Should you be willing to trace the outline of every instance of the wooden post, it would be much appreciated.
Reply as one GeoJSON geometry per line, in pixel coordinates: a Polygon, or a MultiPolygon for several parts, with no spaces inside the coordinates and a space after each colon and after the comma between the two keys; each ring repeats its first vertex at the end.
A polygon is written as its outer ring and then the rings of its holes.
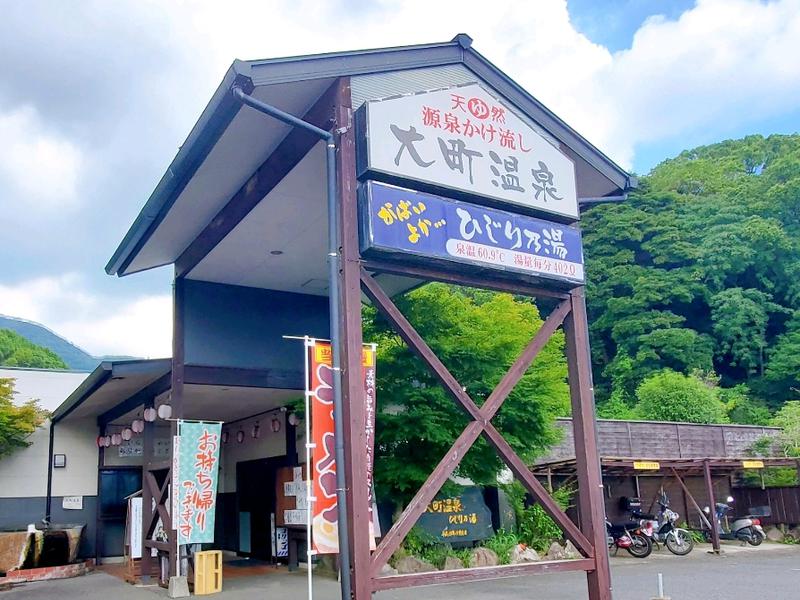
{"type": "MultiPolygon", "coordinates": [[[[105,447],[100,447],[98,454],[97,489],[96,507],[95,528],[95,561],[97,565],[101,564],[102,559],[104,528],[104,522],[101,517],[101,472],[105,463],[105,447]]],[[[104,423],[99,429],[99,436],[106,436],[107,427],[104,423]]],[[[53,453],[51,447],[49,458],[52,470],[53,453]]]]}
{"type": "MultiPolygon", "coordinates": [[[[148,529],[153,517],[153,496],[151,488],[147,483],[147,477],[154,456],[155,434],[155,423],[144,420],[143,441],[142,491],[142,555],[140,561],[141,583],[149,584],[152,570],[152,562],[151,549],[144,543],[148,538],[148,529]]],[[[155,397],[145,402],[143,409],[143,415],[145,410],[154,406],[155,397]]]]}
{"type": "Polygon", "coordinates": [[[595,570],[586,573],[590,600],[612,600],[610,568],[608,559],[603,487],[598,453],[593,388],[589,350],[588,325],[585,303],[584,288],[580,287],[571,292],[571,310],[564,323],[569,384],[571,397],[576,459],[576,473],[579,481],[578,502],[581,530],[594,546],[595,570]]]}
{"type": "MultiPolygon", "coordinates": [[[[184,415],[183,405],[185,362],[184,311],[184,294],[185,280],[181,277],[176,277],[173,286],[173,348],[170,401],[173,419],[181,419],[184,415]]],[[[177,530],[172,528],[172,523],[163,523],[164,529],[170,532],[169,548],[170,558],[170,576],[175,576],[179,573],[180,552],[177,530]]],[[[170,465],[172,465],[174,449],[172,442],[177,433],[177,420],[172,420],[170,427],[170,465]]],[[[169,502],[170,518],[174,500],[170,493],[169,502]]],[[[172,489],[168,482],[167,486],[172,489]]]]}
{"type": "Polygon", "coordinates": [[[718,554],[720,551],[720,543],[718,525],[716,516],[714,492],[709,460],[705,459],[703,462],[704,475],[710,510],[711,532],[713,552],[718,554]]]}
{"type": "Polygon", "coordinates": [[[363,484],[366,470],[366,442],[362,353],[360,260],[359,254],[355,142],[349,78],[340,78],[336,96],[335,117],[335,130],[340,132],[337,145],[336,162],[338,217],[338,235],[341,251],[339,278],[340,292],[338,299],[330,299],[340,303],[340,354],[345,452],[345,464],[336,466],[345,470],[346,490],[346,511],[349,534],[350,573],[342,573],[342,578],[349,578],[352,600],[370,600],[372,596],[368,488],[363,484]]]}

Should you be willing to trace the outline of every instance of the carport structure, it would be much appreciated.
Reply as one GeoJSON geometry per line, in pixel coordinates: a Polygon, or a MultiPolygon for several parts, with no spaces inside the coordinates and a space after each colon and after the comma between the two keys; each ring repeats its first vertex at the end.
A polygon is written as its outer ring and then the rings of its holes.
{"type": "MultiPolygon", "coordinates": [[[[720,549],[719,533],[716,526],[712,526],[711,519],[700,506],[709,506],[712,516],[715,504],[720,498],[714,491],[714,476],[730,477],[734,473],[746,469],[760,469],[772,467],[782,467],[797,468],[800,475],[800,460],[794,458],[776,457],[727,457],[707,458],[701,457],[683,458],[611,457],[603,456],[600,461],[603,476],[634,477],[638,497],[640,493],[639,476],[659,479],[657,490],[661,490],[668,479],[674,478],[703,525],[711,531],[713,552],[719,553],[720,549]],[[686,477],[703,477],[705,488],[705,498],[701,498],[699,503],[687,485],[686,477]]],[[[533,474],[550,479],[554,477],[574,477],[577,473],[577,463],[575,459],[566,459],[538,464],[531,470],[533,474]]],[[[650,499],[643,498],[643,512],[652,512],[658,497],[658,492],[650,499]]]]}
{"type": "MultiPolygon", "coordinates": [[[[331,339],[337,398],[337,468],[343,597],[367,600],[374,591],[399,587],[500,577],[560,570],[586,571],[590,599],[611,598],[600,478],[595,443],[594,415],[584,294],[582,285],[556,287],[536,277],[442,264],[413,263],[361,256],[355,113],[366,101],[478,83],[548,144],[574,163],[577,205],[624,198],[634,180],[474,49],[468,36],[461,35],[446,43],[249,62],[236,61],[108,265],[107,273],[122,276],[169,264],[175,265],[173,354],[170,384],[173,417],[186,417],[192,403],[185,390],[192,366],[249,370],[301,366],[298,344],[282,336],[310,334],[331,339]],[[364,389],[361,377],[361,309],[365,296],[388,319],[411,349],[426,363],[469,418],[469,424],[374,552],[370,552],[368,492],[359,482],[366,470],[364,389]],[[514,473],[559,524],[584,557],[574,560],[409,575],[381,576],[381,569],[469,448],[482,434],[496,449],[514,473]],[[554,307],[543,326],[484,404],[479,408],[393,304],[392,296],[432,280],[544,298],[554,307]],[[581,522],[577,526],[564,515],[490,421],[553,332],[564,324],[577,453],[581,522]]],[[[158,511],[168,520],[167,490],[153,477],[145,492],[160,499],[158,511]]],[[[145,542],[171,553],[173,573],[176,553],[173,531],[169,542],[145,542]]],[[[169,466],[154,462],[145,468],[147,474],[169,466]]]]}

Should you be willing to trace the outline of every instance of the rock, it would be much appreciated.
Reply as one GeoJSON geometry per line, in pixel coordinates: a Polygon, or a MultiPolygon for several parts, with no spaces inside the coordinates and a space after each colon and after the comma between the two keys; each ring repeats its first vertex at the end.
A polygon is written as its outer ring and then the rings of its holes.
{"type": "Polygon", "coordinates": [[[533,562],[537,562],[541,559],[537,552],[532,548],[519,544],[512,549],[510,553],[510,563],[515,564],[533,562]]]}
{"type": "Polygon", "coordinates": [[[463,569],[463,564],[461,560],[454,556],[446,556],[442,569],[446,571],[451,570],[463,569]]]}
{"type": "Polygon", "coordinates": [[[411,556],[410,556],[399,559],[395,566],[398,573],[401,574],[420,573],[424,572],[437,571],[434,565],[418,558],[411,556]]]}
{"type": "Polygon", "coordinates": [[[787,537],[791,537],[795,542],[800,542],[800,526],[796,526],[788,531],[787,533],[787,537]]]}
{"type": "Polygon", "coordinates": [[[381,577],[382,576],[387,576],[396,575],[398,574],[398,570],[394,568],[392,568],[389,564],[385,564],[382,568],[380,572],[381,577]]]}
{"type": "Polygon", "coordinates": [[[487,548],[480,547],[473,550],[470,555],[469,564],[470,567],[479,567],[496,566],[500,563],[495,552],[487,548]]]}
{"type": "Polygon", "coordinates": [[[553,542],[547,552],[545,558],[548,560],[563,560],[567,558],[564,548],[557,542],[553,542]]]}
{"type": "Polygon", "coordinates": [[[766,532],[766,536],[768,540],[775,542],[782,542],[785,536],[782,530],[776,527],[772,527],[766,532]]]}
{"type": "Polygon", "coordinates": [[[580,557],[578,552],[570,540],[567,540],[564,547],[564,557],[567,559],[576,559],[580,557]]]}

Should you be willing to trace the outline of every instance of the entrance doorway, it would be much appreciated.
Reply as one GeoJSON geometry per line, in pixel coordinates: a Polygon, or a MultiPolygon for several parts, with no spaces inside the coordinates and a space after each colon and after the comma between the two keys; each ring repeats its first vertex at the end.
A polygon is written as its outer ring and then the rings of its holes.
{"type": "Polygon", "coordinates": [[[266,561],[272,561],[271,515],[276,511],[276,470],[285,464],[285,457],[254,460],[237,463],[236,468],[238,527],[238,554],[266,561]]]}

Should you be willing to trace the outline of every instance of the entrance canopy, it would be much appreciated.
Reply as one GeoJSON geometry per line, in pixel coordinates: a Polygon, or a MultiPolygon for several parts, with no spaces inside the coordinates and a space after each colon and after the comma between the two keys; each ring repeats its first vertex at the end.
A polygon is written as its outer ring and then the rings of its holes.
{"type": "MultiPolygon", "coordinates": [[[[333,83],[340,77],[349,77],[353,112],[369,100],[478,82],[530,127],[574,161],[578,204],[623,197],[636,181],[470,46],[471,39],[463,34],[446,43],[255,61],[235,61],[198,121],[107,266],[107,273],[121,276],[174,263],[178,276],[211,282],[321,296],[329,293],[326,266],[327,220],[325,197],[325,151],[317,139],[243,106],[230,91],[235,85],[256,98],[325,129],[330,125],[333,83]]],[[[419,280],[384,273],[376,278],[390,295],[414,286],[419,280]]]]}
{"type": "MultiPolygon", "coordinates": [[[[100,426],[117,424],[128,426],[135,418],[141,418],[144,403],[155,398],[155,406],[169,402],[171,367],[170,359],[152,359],[154,360],[105,361],[88,377],[85,383],[75,390],[53,414],[53,422],[81,419],[96,419],[100,426]]],[[[186,419],[202,419],[229,422],[237,421],[284,406],[302,395],[301,382],[295,382],[296,388],[273,387],[279,383],[272,380],[269,373],[249,370],[188,366],[186,370],[184,392],[185,402],[184,411],[186,419]]]]}

